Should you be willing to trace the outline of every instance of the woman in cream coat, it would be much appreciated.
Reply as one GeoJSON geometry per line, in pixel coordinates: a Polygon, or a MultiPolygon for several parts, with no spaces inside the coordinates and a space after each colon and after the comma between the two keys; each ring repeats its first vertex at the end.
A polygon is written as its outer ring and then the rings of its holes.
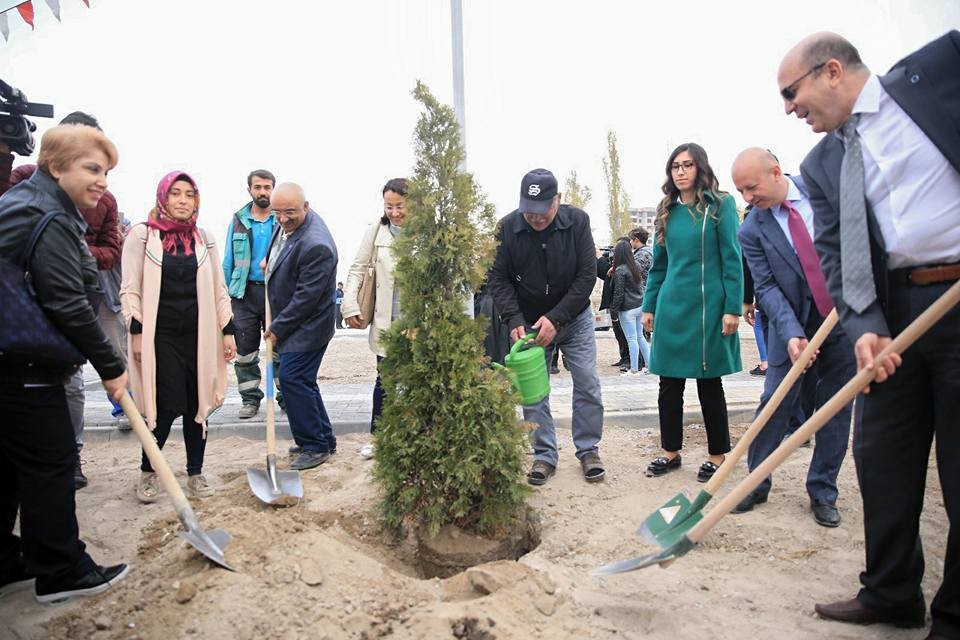
{"type": "MultiPolygon", "coordinates": [[[[394,239],[401,231],[405,215],[405,199],[407,191],[407,179],[395,178],[387,182],[383,187],[384,215],[367,230],[355,259],[351,266],[347,280],[341,309],[345,321],[351,328],[361,328],[367,319],[361,316],[358,297],[368,266],[374,267],[376,285],[374,310],[369,332],[369,346],[377,358],[378,372],[373,392],[373,406],[370,430],[374,434],[377,419],[381,413],[384,394],[379,373],[379,365],[385,354],[379,342],[379,332],[389,328],[393,320],[398,319],[400,312],[400,300],[394,288],[394,272],[395,262],[391,249],[394,239]]],[[[368,444],[361,449],[360,455],[369,459],[373,454],[373,444],[368,444]]]]}

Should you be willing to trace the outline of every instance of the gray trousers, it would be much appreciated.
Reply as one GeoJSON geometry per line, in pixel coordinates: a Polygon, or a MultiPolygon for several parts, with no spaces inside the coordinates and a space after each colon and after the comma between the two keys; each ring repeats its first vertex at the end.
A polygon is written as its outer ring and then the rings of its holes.
{"type": "MultiPolygon", "coordinates": [[[[577,458],[597,450],[602,436],[603,420],[603,409],[600,381],[596,371],[596,346],[593,311],[589,306],[568,324],[561,327],[553,341],[544,351],[548,368],[554,348],[561,348],[573,380],[572,409],[572,432],[577,458]]],[[[542,460],[556,467],[558,458],[555,429],[548,397],[538,403],[523,407],[524,419],[539,425],[531,434],[535,460],[542,460]]]]}

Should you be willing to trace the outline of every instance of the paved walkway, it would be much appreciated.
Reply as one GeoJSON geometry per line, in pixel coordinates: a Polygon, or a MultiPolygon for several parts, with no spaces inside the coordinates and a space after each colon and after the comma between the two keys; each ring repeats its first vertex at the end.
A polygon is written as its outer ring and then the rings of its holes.
{"type": "MultiPolygon", "coordinates": [[[[605,424],[642,428],[658,427],[657,397],[659,377],[652,375],[625,378],[618,375],[614,367],[605,367],[609,374],[601,370],[602,393],[605,410],[605,424]]],[[[323,384],[318,385],[336,433],[364,432],[368,430],[372,401],[372,383],[356,384],[323,384]]],[[[84,371],[87,392],[85,433],[88,440],[134,437],[132,433],[119,431],[110,413],[111,408],[94,370],[88,364],[84,371]]],[[[724,378],[723,382],[731,424],[752,420],[763,386],[763,379],[741,372],[724,378]]],[[[228,389],[228,397],[225,404],[209,418],[209,430],[256,438],[263,437],[265,426],[265,410],[263,405],[257,417],[249,420],[238,420],[237,414],[241,405],[240,398],[235,389],[228,389]]],[[[568,426],[571,416],[572,382],[568,376],[552,376],[551,408],[558,426],[568,426]]],[[[690,423],[702,422],[695,381],[688,381],[685,393],[685,422],[690,423]]],[[[289,437],[289,427],[285,415],[276,410],[278,436],[289,437]]],[[[741,331],[742,340],[752,340],[752,332],[741,331]]],[[[598,339],[613,339],[612,335],[598,334],[598,339]]],[[[337,339],[351,339],[338,333],[337,339]]],[[[178,419],[174,428],[180,428],[178,419]]]]}

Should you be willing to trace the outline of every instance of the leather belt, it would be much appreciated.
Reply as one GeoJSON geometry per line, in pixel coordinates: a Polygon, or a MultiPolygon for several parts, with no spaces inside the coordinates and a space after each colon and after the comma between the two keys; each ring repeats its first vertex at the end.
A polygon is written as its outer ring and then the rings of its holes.
{"type": "Polygon", "coordinates": [[[916,267],[908,267],[890,271],[890,277],[895,282],[901,284],[922,286],[932,284],[953,281],[960,279],[960,262],[946,265],[935,265],[916,267]]]}

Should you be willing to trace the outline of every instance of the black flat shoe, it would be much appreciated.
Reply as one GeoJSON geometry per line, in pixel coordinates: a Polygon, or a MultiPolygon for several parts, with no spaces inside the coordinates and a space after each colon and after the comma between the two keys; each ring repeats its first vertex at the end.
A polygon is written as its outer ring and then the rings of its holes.
{"type": "Polygon", "coordinates": [[[681,465],[681,456],[677,455],[672,460],[664,456],[660,456],[651,461],[646,470],[647,477],[656,477],[661,476],[673,470],[678,469],[681,465]]]}
{"type": "Polygon", "coordinates": [[[703,463],[699,468],[697,478],[698,482],[704,483],[709,481],[720,466],[715,464],[708,460],[703,463]]]}

